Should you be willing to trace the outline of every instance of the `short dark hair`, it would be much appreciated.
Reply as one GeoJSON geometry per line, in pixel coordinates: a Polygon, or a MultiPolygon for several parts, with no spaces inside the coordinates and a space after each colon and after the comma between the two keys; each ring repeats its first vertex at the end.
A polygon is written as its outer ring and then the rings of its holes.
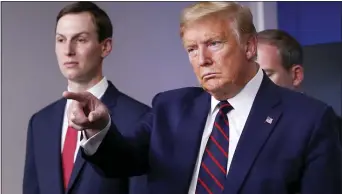
{"type": "Polygon", "coordinates": [[[95,24],[99,42],[101,42],[107,38],[111,38],[113,33],[113,29],[112,24],[110,19],[104,10],[103,10],[94,3],[89,1],[81,1],[79,2],[73,3],[66,6],[62,9],[61,10],[57,16],[56,20],[56,24],[57,24],[60,18],[68,14],[73,14],[77,13],[88,12],[92,15],[94,23],[95,24]]]}
{"type": "Polygon", "coordinates": [[[269,30],[264,30],[260,32],[257,35],[259,44],[260,43],[264,43],[272,45],[278,48],[281,58],[282,62],[282,66],[287,70],[289,70],[294,64],[303,65],[303,50],[301,44],[293,37],[288,33],[282,30],[276,29],[267,29],[269,30]]]}

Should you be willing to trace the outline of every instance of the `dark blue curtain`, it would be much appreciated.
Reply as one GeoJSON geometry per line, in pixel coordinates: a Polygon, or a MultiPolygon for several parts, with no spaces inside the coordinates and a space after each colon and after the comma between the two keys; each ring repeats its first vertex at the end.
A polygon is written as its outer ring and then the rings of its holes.
{"type": "Polygon", "coordinates": [[[288,32],[292,35],[303,45],[310,45],[322,43],[338,42],[342,42],[342,31],[341,27],[342,23],[342,2],[277,2],[278,14],[278,28],[284,30],[288,32]]]}

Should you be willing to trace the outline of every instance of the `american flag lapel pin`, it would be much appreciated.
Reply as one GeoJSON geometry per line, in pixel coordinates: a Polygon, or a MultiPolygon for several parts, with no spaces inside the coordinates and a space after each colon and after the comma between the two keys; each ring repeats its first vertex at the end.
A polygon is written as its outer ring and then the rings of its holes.
{"type": "Polygon", "coordinates": [[[265,121],[266,123],[271,124],[272,124],[273,120],[272,118],[268,116],[265,121]]]}

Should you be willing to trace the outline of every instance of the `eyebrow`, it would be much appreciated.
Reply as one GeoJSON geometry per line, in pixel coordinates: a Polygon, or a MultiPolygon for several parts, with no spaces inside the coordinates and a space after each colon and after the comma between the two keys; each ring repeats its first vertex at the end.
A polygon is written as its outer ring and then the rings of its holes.
{"type": "Polygon", "coordinates": [[[202,42],[202,43],[206,44],[214,41],[220,41],[224,42],[225,41],[224,38],[223,38],[219,36],[214,36],[216,37],[211,37],[202,42]]]}
{"type": "MultiPolygon", "coordinates": [[[[219,40],[223,42],[227,42],[226,38],[223,37],[219,35],[214,35],[216,36],[209,37],[199,42],[202,44],[208,44],[210,42],[219,40]]],[[[190,42],[184,42],[183,45],[186,46],[190,46],[196,44],[196,42],[192,41],[188,41],[190,42]]]]}
{"type": "Polygon", "coordinates": [[[275,71],[271,69],[264,69],[265,72],[270,73],[274,73],[275,71]]]}
{"type": "MultiPolygon", "coordinates": [[[[88,32],[83,32],[85,31],[81,32],[80,32],[73,35],[72,37],[76,37],[84,34],[86,35],[90,35],[90,33],[88,32]]],[[[64,37],[66,36],[60,33],[56,32],[56,37],[58,35],[64,37]]]]}

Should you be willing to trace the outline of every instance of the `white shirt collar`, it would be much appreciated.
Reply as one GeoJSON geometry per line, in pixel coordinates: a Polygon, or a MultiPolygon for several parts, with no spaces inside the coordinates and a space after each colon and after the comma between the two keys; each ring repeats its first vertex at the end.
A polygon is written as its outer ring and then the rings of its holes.
{"type": "MultiPolygon", "coordinates": [[[[106,78],[107,77],[103,77],[103,79],[95,85],[87,90],[89,92],[99,99],[103,96],[108,87],[108,82],[106,78]]],[[[68,87],[68,91],[71,91],[70,87],[68,87]]]]}
{"type": "MultiPolygon", "coordinates": [[[[239,93],[232,98],[226,100],[232,105],[232,106],[236,112],[237,111],[240,115],[240,113],[244,115],[248,116],[256,95],[260,87],[264,75],[262,69],[259,67],[257,74],[253,77],[239,93]]],[[[216,109],[218,104],[221,101],[219,101],[212,96],[211,99],[211,112],[209,113],[213,114],[214,110],[216,109]]]]}

